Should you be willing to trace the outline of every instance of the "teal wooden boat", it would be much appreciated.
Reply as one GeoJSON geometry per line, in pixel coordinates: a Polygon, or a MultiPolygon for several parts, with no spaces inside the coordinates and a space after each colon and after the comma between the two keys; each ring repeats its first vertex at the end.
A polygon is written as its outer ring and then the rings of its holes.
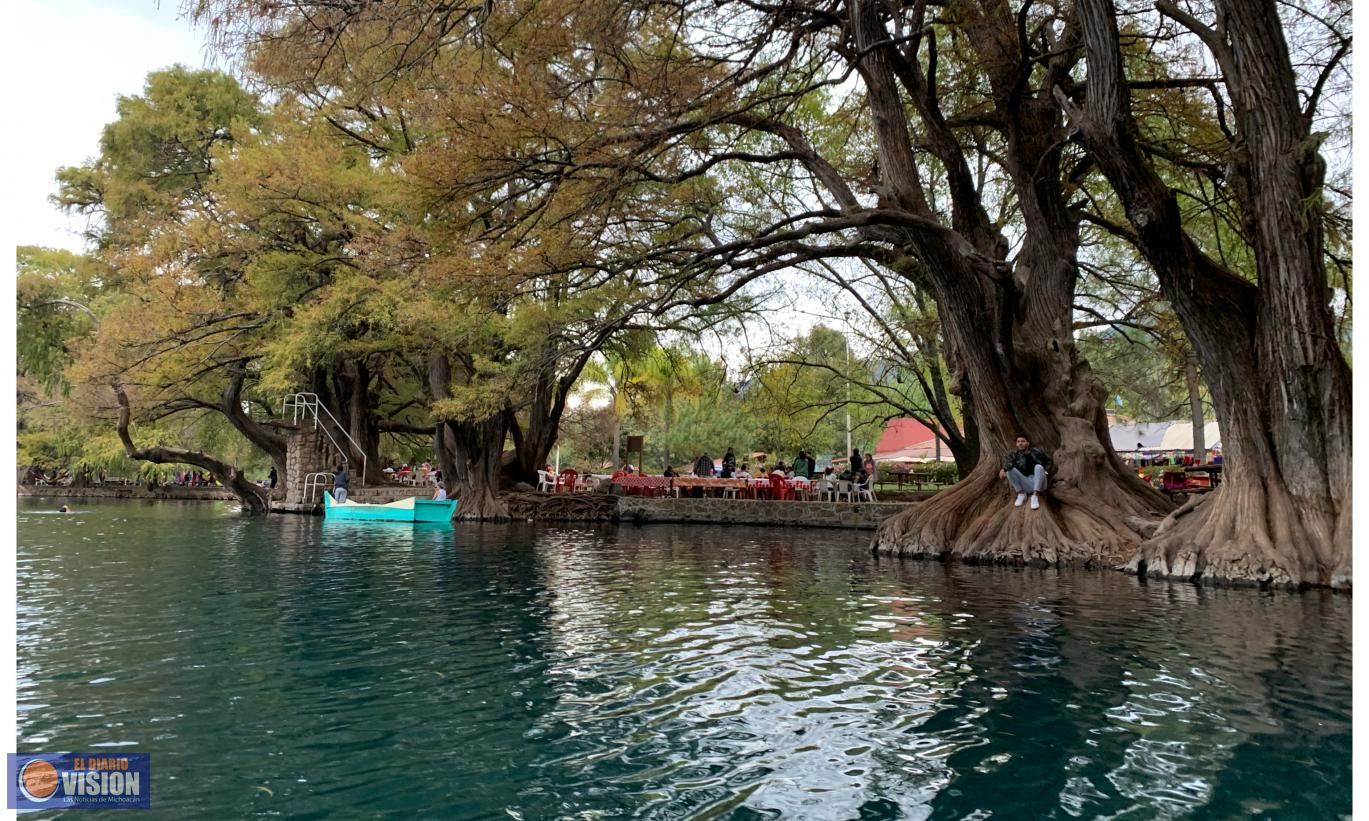
{"type": "Polygon", "coordinates": [[[324,492],[324,517],[329,520],[422,523],[449,523],[456,512],[458,500],[439,501],[413,498],[402,499],[386,504],[365,504],[349,500],[339,504],[330,493],[324,492]]]}

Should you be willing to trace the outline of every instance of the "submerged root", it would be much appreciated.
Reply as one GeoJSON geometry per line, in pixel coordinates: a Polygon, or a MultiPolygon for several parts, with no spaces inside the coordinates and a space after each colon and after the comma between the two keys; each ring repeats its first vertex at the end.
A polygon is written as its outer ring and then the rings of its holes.
{"type": "Polygon", "coordinates": [[[1206,584],[1254,584],[1279,587],[1330,586],[1350,589],[1349,508],[1338,515],[1300,504],[1279,487],[1253,482],[1240,485],[1226,485],[1193,504],[1184,506],[1165,519],[1153,537],[1145,541],[1122,569],[1146,576],[1183,579],[1206,584]]]}
{"type": "Polygon", "coordinates": [[[511,518],[508,506],[504,500],[489,492],[474,492],[458,495],[459,501],[456,517],[458,519],[478,521],[507,521],[511,518]]]}

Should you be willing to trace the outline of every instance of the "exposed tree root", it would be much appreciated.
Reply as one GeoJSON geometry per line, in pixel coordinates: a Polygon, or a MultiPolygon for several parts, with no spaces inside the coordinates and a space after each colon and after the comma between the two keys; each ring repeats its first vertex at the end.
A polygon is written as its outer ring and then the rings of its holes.
{"type": "Polygon", "coordinates": [[[459,501],[456,518],[467,520],[492,521],[506,521],[511,518],[508,506],[503,499],[485,485],[472,486],[466,483],[457,481],[457,492],[459,501]]]}
{"type": "Polygon", "coordinates": [[[997,474],[997,467],[989,463],[976,469],[969,478],[952,488],[883,522],[875,541],[877,551],[898,556],[925,558],[951,558],[963,561],[1041,565],[1096,564],[1118,565],[1134,555],[1143,537],[1126,522],[1158,516],[1164,503],[1143,492],[1139,492],[1110,475],[1098,474],[1094,488],[1086,492],[1075,482],[1061,482],[1043,496],[1040,510],[1013,506],[1014,494],[997,474]]]}
{"type": "Polygon", "coordinates": [[[1316,509],[1292,497],[1279,483],[1254,480],[1224,485],[1200,501],[1184,506],[1166,518],[1152,538],[1145,541],[1123,569],[1147,576],[1185,579],[1208,584],[1254,584],[1284,587],[1323,586],[1351,588],[1350,513],[1347,505],[1339,514],[1316,509]]]}
{"type": "Polygon", "coordinates": [[[528,520],[567,521],[614,521],[617,517],[617,497],[609,494],[554,494],[535,492],[508,492],[500,495],[506,504],[512,518],[528,520]]]}

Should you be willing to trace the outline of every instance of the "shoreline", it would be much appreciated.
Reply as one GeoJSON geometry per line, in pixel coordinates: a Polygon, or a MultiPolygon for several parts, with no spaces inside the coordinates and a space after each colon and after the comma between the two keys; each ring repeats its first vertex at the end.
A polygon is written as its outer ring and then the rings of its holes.
{"type": "MultiPolygon", "coordinates": [[[[593,522],[623,524],[671,523],[680,524],[730,524],[809,528],[874,530],[882,519],[901,510],[910,502],[900,501],[855,504],[826,502],[762,501],[714,499],[675,499],[599,494],[553,494],[512,492],[501,494],[508,503],[512,520],[535,522],[593,522]]],[[[223,488],[206,488],[121,486],[84,488],[19,486],[18,497],[65,499],[92,498],[161,501],[237,501],[235,494],[223,488]]],[[[383,503],[411,495],[422,495],[408,488],[366,488],[353,495],[365,497],[366,502],[383,503]]],[[[322,515],[321,504],[295,505],[279,500],[271,501],[272,512],[301,515],[322,515]]]]}
{"type": "Polygon", "coordinates": [[[221,487],[205,487],[197,488],[170,486],[162,486],[152,489],[139,485],[81,487],[20,485],[17,489],[17,497],[48,498],[99,498],[190,501],[237,501],[237,497],[230,491],[221,487]]]}

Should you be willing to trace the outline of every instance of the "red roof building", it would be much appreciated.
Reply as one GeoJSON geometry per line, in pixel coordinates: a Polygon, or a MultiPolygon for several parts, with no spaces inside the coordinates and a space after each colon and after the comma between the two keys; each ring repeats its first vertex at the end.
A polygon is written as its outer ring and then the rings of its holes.
{"type": "MultiPolygon", "coordinates": [[[[897,418],[888,421],[875,450],[874,458],[878,461],[918,461],[937,459],[938,452],[936,437],[932,430],[918,420],[910,418],[897,418]]],[[[949,450],[942,447],[939,455],[944,459],[951,459],[949,450]]]]}

